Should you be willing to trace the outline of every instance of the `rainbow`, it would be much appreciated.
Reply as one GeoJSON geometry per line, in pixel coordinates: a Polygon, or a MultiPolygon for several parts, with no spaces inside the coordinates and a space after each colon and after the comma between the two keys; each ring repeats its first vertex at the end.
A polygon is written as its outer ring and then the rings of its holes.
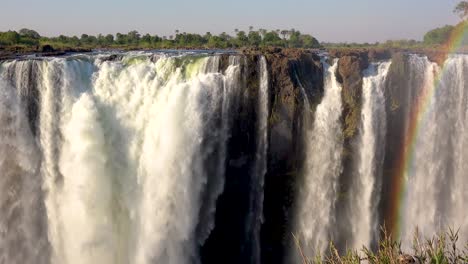
{"type": "MultiPolygon", "coordinates": [[[[437,71],[433,85],[424,88],[417,97],[415,102],[411,108],[408,125],[402,144],[400,148],[400,153],[394,167],[391,177],[392,176],[390,204],[385,219],[387,231],[391,234],[393,238],[398,240],[401,236],[402,218],[403,210],[406,202],[405,200],[407,188],[407,176],[413,174],[413,163],[416,144],[418,136],[426,124],[427,116],[432,99],[443,76],[446,72],[446,68],[442,66],[441,70],[437,71]]],[[[443,57],[441,61],[445,61],[448,55],[455,52],[461,51],[462,46],[464,39],[468,39],[468,21],[464,21],[455,27],[451,34],[448,42],[441,48],[443,57]]]]}

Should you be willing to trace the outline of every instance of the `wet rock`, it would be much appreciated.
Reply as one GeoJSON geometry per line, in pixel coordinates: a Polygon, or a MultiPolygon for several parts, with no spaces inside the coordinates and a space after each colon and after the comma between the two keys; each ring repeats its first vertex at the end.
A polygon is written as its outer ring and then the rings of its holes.
{"type": "Polygon", "coordinates": [[[362,83],[363,77],[362,73],[369,65],[368,56],[361,54],[352,54],[341,57],[339,60],[336,76],[338,81],[342,84],[342,91],[344,127],[344,134],[345,138],[351,138],[355,136],[358,128],[361,107],[362,83]]]}

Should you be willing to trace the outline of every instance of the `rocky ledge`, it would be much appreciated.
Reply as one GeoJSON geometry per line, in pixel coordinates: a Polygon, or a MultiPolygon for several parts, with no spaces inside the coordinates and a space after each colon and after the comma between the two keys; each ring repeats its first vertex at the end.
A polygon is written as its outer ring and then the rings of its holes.
{"type": "Polygon", "coordinates": [[[15,59],[21,57],[28,56],[47,57],[58,56],[62,56],[70,53],[74,53],[91,52],[91,49],[79,48],[71,48],[57,49],[49,45],[42,45],[44,46],[39,46],[27,48],[23,47],[12,47],[4,48],[0,47],[0,61],[5,60],[15,59]]]}

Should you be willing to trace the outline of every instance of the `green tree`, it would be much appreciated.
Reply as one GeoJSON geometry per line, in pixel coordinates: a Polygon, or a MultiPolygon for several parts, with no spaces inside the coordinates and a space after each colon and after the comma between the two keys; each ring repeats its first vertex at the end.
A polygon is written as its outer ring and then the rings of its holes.
{"type": "Polygon", "coordinates": [[[138,31],[134,30],[127,33],[127,40],[129,43],[130,44],[138,44],[138,43],[140,39],[140,33],[139,35],[138,31]]]}
{"type": "Polygon", "coordinates": [[[245,32],[246,31],[240,31],[237,33],[237,37],[236,41],[237,46],[245,46],[247,45],[249,40],[245,32]]]}
{"type": "Polygon", "coordinates": [[[118,44],[122,45],[127,43],[127,37],[126,35],[121,33],[117,33],[116,36],[116,40],[117,44],[118,44]]]}
{"type": "Polygon", "coordinates": [[[463,19],[468,19],[468,1],[462,1],[458,3],[454,9],[454,11],[453,12],[457,14],[463,19]]]}
{"type": "Polygon", "coordinates": [[[146,34],[142,37],[141,38],[141,42],[145,44],[150,45],[152,43],[152,39],[150,34],[146,34]]]}
{"type": "Polygon", "coordinates": [[[301,46],[304,48],[319,48],[320,46],[320,44],[318,40],[310,35],[306,34],[302,35],[300,37],[301,46]]]}
{"type": "Polygon", "coordinates": [[[158,43],[162,41],[162,38],[157,35],[153,35],[155,36],[152,36],[152,43],[154,44],[158,43]]]}
{"type": "Polygon", "coordinates": [[[110,45],[114,43],[114,36],[112,34],[108,34],[105,36],[105,40],[106,44],[110,45]]]}
{"type": "Polygon", "coordinates": [[[41,37],[39,33],[33,30],[24,28],[20,30],[19,31],[18,33],[23,37],[27,37],[33,39],[40,39],[41,37]]]}
{"type": "Polygon", "coordinates": [[[288,42],[288,46],[291,47],[296,48],[301,46],[301,42],[300,38],[301,36],[300,32],[293,29],[290,32],[290,36],[288,42]]]}
{"type": "Polygon", "coordinates": [[[80,46],[81,44],[79,38],[76,36],[72,36],[74,37],[69,38],[69,43],[72,45],[76,46],[80,46]]]}
{"type": "Polygon", "coordinates": [[[0,43],[2,43],[5,45],[14,45],[19,44],[20,39],[20,35],[15,31],[9,31],[0,34],[0,43]]]}
{"type": "Polygon", "coordinates": [[[263,41],[264,45],[273,46],[278,46],[280,45],[282,41],[277,32],[275,31],[271,31],[264,34],[263,41]]]}
{"type": "Polygon", "coordinates": [[[259,33],[255,31],[250,31],[248,35],[248,41],[250,45],[255,46],[259,46],[261,44],[262,40],[262,39],[259,33]]]}
{"type": "Polygon", "coordinates": [[[424,35],[424,43],[429,45],[440,44],[444,44],[449,38],[454,28],[453,26],[447,25],[446,26],[439,28],[434,29],[428,32],[424,35]]]}
{"type": "Polygon", "coordinates": [[[227,48],[227,42],[222,39],[221,37],[217,36],[211,36],[208,42],[208,46],[211,48],[227,48]]]}

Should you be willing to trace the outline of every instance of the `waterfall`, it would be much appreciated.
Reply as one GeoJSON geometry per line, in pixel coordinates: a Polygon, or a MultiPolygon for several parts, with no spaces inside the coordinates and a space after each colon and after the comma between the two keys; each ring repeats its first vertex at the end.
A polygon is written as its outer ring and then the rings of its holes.
{"type": "MultiPolygon", "coordinates": [[[[447,125],[453,122],[447,119],[454,119],[451,116],[442,118],[449,110],[450,105],[442,105],[443,101],[450,99],[439,97],[443,94],[439,94],[430,98],[430,100],[426,115],[418,118],[424,118],[425,125],[416,138],[413,161],[410,168],[411,175],[406,172],[405,177],[407,181],[407,193],[406,202],[403,214],[403,239],[405,243],[410,243],[414,231],[417,228],[426,235],[430,236],[435,235],[435,231],[441,228],[442,223],[440,218],[443,212],[437,212],[438,208],[438,193],[441,186],[437,184],[437,179],[450,178],[444,172],[448,161],[446,160],[450,146],[449,137],[443,135],[444,132],[448,136],[447,125]],[[441,106],[445,109],[436,109],[441,106]],[[439,176],[444,174],[444,178],[439,176]],[[436,123],[440,121],[444,123],[436,123]]],[[[416,95],[413,104],[417,104],[419,100],[423,100],[422,95],[432,89],[434,84],[435,72],[440,70],[436,64],[430,62],[426,57],[410,56],[409,63],[413,80],[413,87],[411,87],[416,95]]],[[[411,126],[411,122],[418,122],[407,118],[407,127],[411,126]]]]}
{"type": "MultiPolygon", "coordinates": [[[[466,215],[468,196],[468,133],[468,55],[451,54],[442,66],[432,62],[426,56],[405,54],[387,62],[372,62],[363,73],[362,94],[348,94],[357,98],[360,116],[355,136],[344,139],[343,126],[350,114],[342,104],[342,88],[336,77],[338,61],[329,66],[322,57],[323,71],[315,55],[290,58],[274,53],[267,58],[257,54],[210,54],[198,52],[136,52],[69,55],[58,57],[23,58],[0,63],[0,264],[92,264],[216,263],[225,258],[226,262],[279,263],[286,259],[297,261],[298,249],[288,243],[292,231],[307,257],[326,254],[330,242],[347,249],[374,248],[387,217],[397,221],[404,249],[409,249],[416,227],[425,238],[451,228],[459,229],[460,244],[468,241],[468,222],[466,215]],[[398,212],[401,218],[393,219],[398,212]]],[[[352,72],[353,85],[361,80],[356,72],[352,72]]],[[[348,69],[354,71],[359,68],[357,63],[348,69]]]]}
{"type": "Polygon", "coordinates": [[[259,63],[260,78],[259,83],[259,89],[257,111],[257,130],[256,135],[257,139],[256,146],[255,162],[252,175],[253,180],[251,194],[249,218],[247,222],[247,233],[251,233],[253,246],[251,259],[251,263],[261,263],[260,240],[260,236],[261,226],[263,222],[264,183],[267,166],[268,129],[268,108],[269,92],[268,71],[266,59],[262,56],[259,63]]]}
{"type": "Polygon", "coordinates": [[[418,135],[416,139],[408,171],[405,176],[407,180],[407,190],[403,215],[403,225],[402,236],[406,244],[410,243],[416,227],[423,236],[430,236],[446,230],[450,227],[456,230],[460,227],[460,241],[465,242],[467,238],[468,224],[464,213],[468,197],[466,172],[468,155],[467,148],[466,124],[468,124],[468,100],[466,76],[468,76],[468,55],[452,55],[447,59],[442,68],[433,63],[429,62],[427,58],[413,55],[410,59],[411,73],[420,81],[418,86],[412,87],[418,94],[417,100],[425,100],[424,95],[431,95],[428,102],[424,101],[418,103],[427,103],[422,116],[418,120],[418,135]]]}
{"type": "MultiPolygon", "coordinates": [[[[216,163],[214,170],[215,173],[209,174],[210,180],[208,181],[205,193],[207,198],[202,205],[202,208],[199,223],[200,223],[198,232],[199,239],[198,243],[202,246],[215,226],[215,216],[217,197],[223,192],[225,179],[224,177],[226,169],[227,142],[230,135],[230,130],[232,125],[231,112],[234,108],[237,102],[235,100],[240,92],[239,90],[240,76],[240,56],[229,56],[229,65],[225,72],[225,75],[223,79],[223,90],[221,116],[221,127],[220,132],[212,131],[215,134],[210,136],[220,139],[216,142],[219,153],[218,155],[219,159],[216,163]]],[[[209,148],[214,151],[217,147],[214,146],[209,148]]],[[[210,159],[206,160],[211,163],[214,162],[210,159]]],[[[218,60],[216,65],[220,65],[218,60]]]]}
{"type": "Polygon", "coordinates": [[[384,63],[372,64],[364,72],[362,94],[361,126],[360,126],[356,153],[359,153],[356,176],[353,180],[349,193],[349,200],[351,209],[350,221],[353,225],[351,229],[352,233],[352,243],[347,246],[352,249],[358,249],[363,246],[370,247],[372,242],[378,238],[379,228],[379,224],[377,216],[379,197],[381,190],[382,165],[385,148],[386,115],[385,110],[384,84],[390,66],[390,62],[382,62],[384,63]]]}
{"type": "Polygon", "coordinates": [[[191,263],[198,260],[197,245],[205,240],[213,227],[216,201],[223,189],[226,157],[226,142],[229,136],[231,97],[237,88],[240,77],[239,60],[231,59],[224,74],[218,72],[219,56],[160,56],[156,59],[140,54],[127,54],[119,61],[106,60],[91,56],[22,61],[2,64],[0,119],[2,123],[0,149],[2,170],[12,170],[12,174],[2,175],[0,188],[11,195],[1,197],[2,210],[10,207],[11,215],[0,216],[0,263],[18,263],[191,263]],[[32,135],[18,94],[30,88],[22,84],[15,90],[6,85],[6,80],[18,85],[24,79],[34,83],[40,93],[37,141],[32,135]],[[37,65],[34,74],[21,68],[37,65]],[[48,223],[41,223],[41,213],[47,214],[48,223]],[[50,241],[51,255],[48,260],[46,241],[50,241]],[[42,203],[48,210],[39,211],[42,203]],[[42,199],[41,185],[46,193],[42,199]]]}
{"type": "MultiPolygon", "coordinates": [[[[19,79],[17,83],[12,84],[1,78],[0,83],[0,209],[0,263],[10,263],[14,264],[31,263],[45,264],[48,260],[48,244],[47,240],[44,207],[42,203],[41,181],[38,176],[40,157],[39,151],[28,123],[27,114],[22,107],[22,91],[23,85],[19,79]]],[[[23,63],[9,65],[14,68],[14,73],[21,73],[23,63]]]]}
{"type": "Polygon", "coordinates": [[[312,129],[307,132],[306,158],[304,172],[305,181],[303,185],[303,192],[300,197],[297,217],[300,239],[301,237],[302,247],[307,255],[311,256],[315,253],[320,253],[324,251],[331,239],[330,234],[335,220],[333,214],[337,193],[338,179],[342,169],[341,158],[343,146],[342,126],[340,118],[342,113],[341,88],[340,84],[336,80],[335,74],[338,64],[336,59],[332,67],[325,65],[325,93],[321,103],[317,107],[314,121],[312,129]]]}

